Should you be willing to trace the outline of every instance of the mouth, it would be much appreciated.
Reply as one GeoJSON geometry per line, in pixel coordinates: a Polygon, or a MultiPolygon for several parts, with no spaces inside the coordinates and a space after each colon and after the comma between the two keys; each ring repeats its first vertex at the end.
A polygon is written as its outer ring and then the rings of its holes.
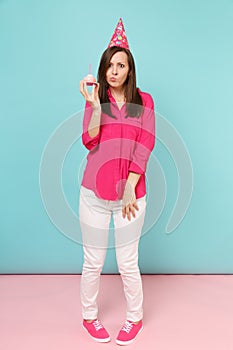
{"type": "Polygon", "coordinates": [[[112,77],[110,79],[111,82],[116,82],[116,78],[112,77]]]}

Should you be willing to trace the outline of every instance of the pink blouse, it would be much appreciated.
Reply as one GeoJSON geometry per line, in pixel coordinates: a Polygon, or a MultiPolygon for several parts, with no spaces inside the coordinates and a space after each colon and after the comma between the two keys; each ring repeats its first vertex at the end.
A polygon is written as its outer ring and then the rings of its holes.
{"type": "Polygon", "coordinates": [[[134,172],[141,175],[135,189],[136,198],[143,197],[146,193],[146,184],[145,175],[147,163],[155,144],[155,120],[154,103],[150,94],[138,90],[142,98],[144,110],[140,117],[133,117],[127,116],[126,103],[119,109],[109,89],[108,93],[111,104],[111,110],[116,119],[104,113],[101,114],[100,131],[95,137],[91,138],[88,133],[88,127],[92,114],[92,108],[88,102],[86,102],[83,123],[82,141],[84,145],[89,151],[87,158],[87,162],[82,181],[82,186],[94,191],[97,197],[107,200],[117,200],[122,199],[124,188],[129,172],[134,172]]]}

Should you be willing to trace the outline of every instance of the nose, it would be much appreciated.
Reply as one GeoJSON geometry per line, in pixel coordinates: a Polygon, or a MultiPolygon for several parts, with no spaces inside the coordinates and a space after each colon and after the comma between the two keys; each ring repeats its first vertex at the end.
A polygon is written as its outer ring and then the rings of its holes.
{"type": "Polygon", "coordinates": [[[113,65],[112,68],[112,73],[113,75],[117,75],[118,74],[117,70],[117,66],[115,65],[113,65]]]}

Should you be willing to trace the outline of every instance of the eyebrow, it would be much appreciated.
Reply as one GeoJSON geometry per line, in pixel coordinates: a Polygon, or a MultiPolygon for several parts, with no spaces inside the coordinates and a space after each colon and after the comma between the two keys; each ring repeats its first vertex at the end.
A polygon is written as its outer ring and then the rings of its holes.
{"type": "MultiPolygon", "coordinates": [[[[118,61],[118,62],[115,63],[119,64],[126,64],[126,62],[118,61]]],[[[111,60],[110,63],[113,63],[111,60]]]]}

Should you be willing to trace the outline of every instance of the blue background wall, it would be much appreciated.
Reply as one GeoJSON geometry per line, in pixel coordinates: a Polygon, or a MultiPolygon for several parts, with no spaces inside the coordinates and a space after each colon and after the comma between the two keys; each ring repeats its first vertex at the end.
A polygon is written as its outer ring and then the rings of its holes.
{"type": "MultiPolygon", "coordinates": [[[[79,82],[87,73],[88,63],[93,63],[93,73],[96,74],[100,56],[108,43],[119,18],[123,18],[130,46],[136,61],[139,85],[142,90],[150,92],[156,101],[157,109],[176,129],[182,137],[191,157],[194,175],[193,196],[188,210],[182,222],[172,234],[166,234],[165,228],[176,198],[177,188],[177,178],[175,166],[162,144],[158,141],[153,153],[162,165],[167,180],[167,195],[164,209],[158,221],[142,238],[140,244],[140,264],[142,273],[233,273],[233,224],[232,220],[233,170],[232,154],[233,144],[232,132],[233,60],[232,36],[233,32],[233,2],[229,0],[216,1],[180,0],[127,1],[121,6],[118,2],[66,0],[32,1],[1,0],[0,5],[0,70],[1,102],[0,106],[1,130],[1,156],[0,273],[80,273],[82,263],[82,246],[61,233],[47,215],[41,199],[39,184],[39,168],[43,150],[51,135],[62,122],[84,107],[84,101],[78,89],[79,82]]],[[[72,147],[64,165],[64,190],[71,207],[77,211],[79,190],[76,170],[87,153],[79,140],[72,147]]],[[[117,272],[114,249],[108,249],[104,272],[109,273],[117,272]]]]}

